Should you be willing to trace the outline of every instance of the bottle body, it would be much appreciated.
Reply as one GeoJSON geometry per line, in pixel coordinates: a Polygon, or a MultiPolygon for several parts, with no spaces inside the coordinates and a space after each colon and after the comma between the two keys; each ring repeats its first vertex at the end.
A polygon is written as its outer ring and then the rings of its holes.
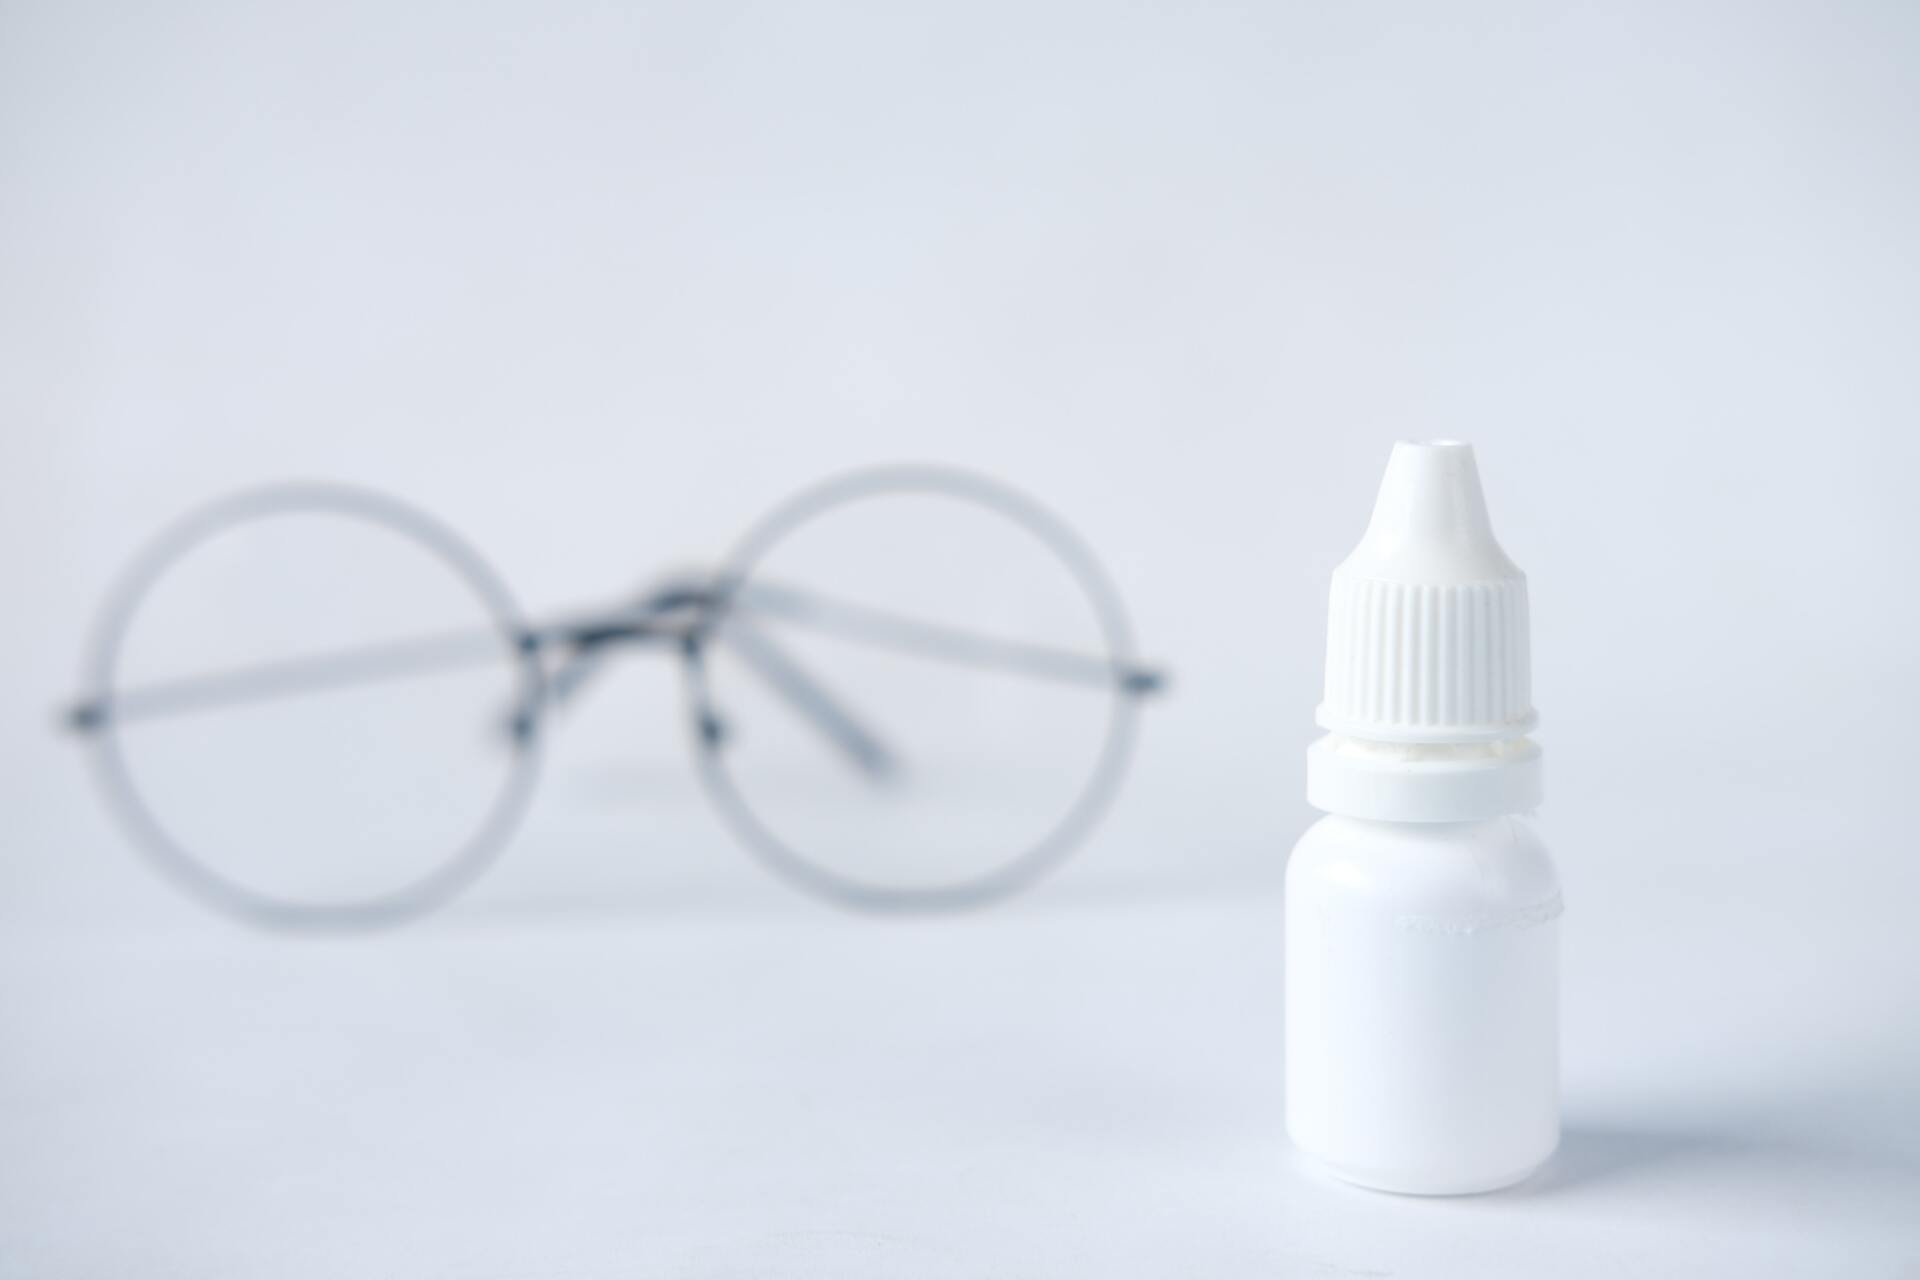
{"type": "Polygon", "coordinates": [[[1287,1124],[1294,1143],[1349,1181],[1383,1190],[1420,1194],[1460,1194],[1494,1189],[1524,1179],[1550,1156],[1558,1141],[1558,880],[1545,846],[1526,823],[1513,816],[1462,822],[1393,822],[1329,815],[1306,832],[1289,861],[1286,892],[1287,1124]]]}

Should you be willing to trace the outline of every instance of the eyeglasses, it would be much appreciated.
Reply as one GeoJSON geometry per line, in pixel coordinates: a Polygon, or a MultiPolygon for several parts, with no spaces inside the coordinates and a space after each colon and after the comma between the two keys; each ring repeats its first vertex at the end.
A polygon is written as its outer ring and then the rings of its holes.
{"type": "Polygon", "coordinates": [[[698,775],[728,827],[772,868],[806,890],[867,909],[957,908],[1001,899],[1055,867],[1100,817],[1125,767],[1141,701],[1166,687],[1163,672],[1137,660],[1121,601],[1083,543],[1040,505],[982,476],[943,468],[881,468],[834,478],[789,500],[756,525],[717,571],[670,576],[629,602],[544,621],[527,621],[495,571],[449,528],[398,500],[346,486],[280,486],[245,492],[201,508],[163,533],[137,558],[105,605],[70,727],[87,737],[106,796],[130,835],[182,886],[216,907],[269,926],[357,927],[396,922],[438,907],[473,882],[504,846],[528,805],[551,713],[580,696],[615,656],[646,650],[678,658],[698,775]]]}

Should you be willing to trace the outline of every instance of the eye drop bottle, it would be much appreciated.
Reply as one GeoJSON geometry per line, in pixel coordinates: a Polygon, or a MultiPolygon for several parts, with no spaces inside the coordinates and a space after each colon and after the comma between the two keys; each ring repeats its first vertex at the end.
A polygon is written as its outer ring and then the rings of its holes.
{"type": "Polygon", "coordinates": [[[1520,817],[1541,799],[1541,755],[1533,740],[1526,579],[1495,542],[1471,447],[1457,441],[1396,444],[1363,540],[1334,573],[1330,599],[1325,694],[1315,719],[1327,733],[1308,750],[1308,802],[1328,815],[1307,831],[1293,851],[1286,881],[1286,1114],[1293,1143],[1345,1180],[1385,1191],[1438,1195],[1488,1191],[1522,1180],[1545,1162],[1558,1143],[1557,938],[1561,902],[1556,874],[1543,843],[1520,817]]]}

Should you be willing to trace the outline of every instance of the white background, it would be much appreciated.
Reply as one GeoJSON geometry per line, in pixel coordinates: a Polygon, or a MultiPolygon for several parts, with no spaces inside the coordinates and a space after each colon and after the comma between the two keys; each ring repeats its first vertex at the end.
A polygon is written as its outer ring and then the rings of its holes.
{"type": "Polygon", "coordinates": [[[1895,5],[1289,6],[373,5],[11,4],[0,10],[0,446],[5,835],[0,855],[0,1276],[178,1276],[1912,1274],[1920,1264],[1920,868],[1912,815],[1920,531],[1920,18],[1895,5]],[[853,921],[769,881],[705,812],[686,765],[668,669],[641,664],[558,747],[533,818],[499,871],[445,914],[379,941],[290,942],[242,931],[172,894],[117,838],[53,722],[100,590],[143,535],[210,493],[287,475],[355,480],[406,494],[469,534],[536,608],[607,597],[666,565],[710,558],[786,491],[847,465],[906,458],[977,466],[1043,497],[1097,546],[1178,692],[1154,710],[1128,788],[1100,834],[1058,878],[995,914],[931,923],[853,921]],[[1474,440],[1502,542],[1531,575],[1552,840],[1565,878],[1565,1148],[1554,1169],[1511,1194],[1413,1202],[1336,1187],[1292,1159],[1281,1130],[1280,888],[1317,693],[1325,574],[1358,536],[1389,442],[1406,434],[1474,440]],[[609,804],[607,780],[640,762],[645,792],[609,804]]]}

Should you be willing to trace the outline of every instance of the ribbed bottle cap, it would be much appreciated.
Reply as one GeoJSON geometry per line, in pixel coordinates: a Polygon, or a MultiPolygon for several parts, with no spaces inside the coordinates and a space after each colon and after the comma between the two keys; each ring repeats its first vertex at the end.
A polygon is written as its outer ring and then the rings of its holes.
{"type": "Polygon", "coordinates": [[[1532,808],[1540,796],[1540,750],[1524,739],[1537,720],[1531,703],[1527,579],[1496,543],[1471,446],[1453,440],[1397,443],[1392,452],[1368,528],[1357,549],[1335,570],[1330,594],[1325,692],[1315,719],[1331,734],[1309,754],[1309,801],[1322,809],[1354,816],[1407,821],[1473,820],[1532,808]]]}
{"type": "Polygon", "coordinates": [[[1471,445],[1450,440],[1395,444],[1364,538],[1334,573],[1330,595],[1325,691],[1317,722],[1335,734],[1382,742],[1451,744],[1493,741],[1524,735],[1537,720],[1531,704],[1526,578],[1495,541],[1471,445]]]}

